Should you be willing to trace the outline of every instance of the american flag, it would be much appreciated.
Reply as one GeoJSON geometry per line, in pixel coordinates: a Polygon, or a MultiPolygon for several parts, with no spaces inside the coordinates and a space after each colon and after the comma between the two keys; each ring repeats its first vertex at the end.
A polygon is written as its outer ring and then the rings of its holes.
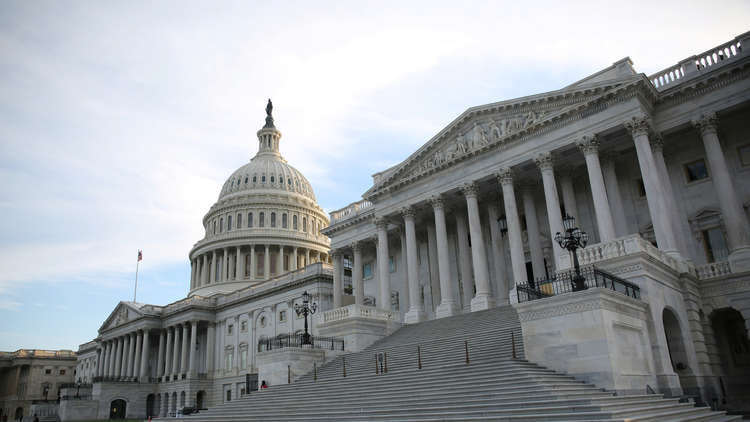
{"type": "Polygon", "coordinates": [[[140,250],[138,250],[138,255],[137,259],[138,261],[142,261],[142,251],[140,250]]]}

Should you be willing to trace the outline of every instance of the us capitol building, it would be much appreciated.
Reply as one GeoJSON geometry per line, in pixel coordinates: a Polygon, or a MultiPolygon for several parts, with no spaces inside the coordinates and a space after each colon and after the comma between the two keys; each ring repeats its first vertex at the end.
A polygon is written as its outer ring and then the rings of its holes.
{"type": "Polygon", "coordinates": [[[165,306],[120,301],[93,340],[79,348],[77,378],[91,394],[87,400],[62,402],[62,419],[107,418],[118,412],[133,417],[172,415],[185,406],[213,409],[248,394],[262,380],[271,385],[287,384],[343,354],[356,353],[410,324],[506,306],[518,314],[525,359],[626,396],[650,390],[670,396],[690,396],[721,409],[747,410],[750,397],[750,187],[750,32],[725,43],[649,76],[635,71],[629,57],[559,90],[469,108],[402,162],[373,175],[372,186],[355,202],[327,216],[317,204],[311,184],[280,155],[281,132],[275,127],[270,100],[255,157],[229,177],[202,222],[206,235],[190,250],[191,275],[187,298],[165,306]],[[310,322],[312,335],[326,342],[323,348],[302,347],[293,341],[304,328],[305,319],[294,312],[306,291],[318,308],[310,322]],[[572,233],[589,242],[571,254],[557,243],[556,233],[572,233]]]}

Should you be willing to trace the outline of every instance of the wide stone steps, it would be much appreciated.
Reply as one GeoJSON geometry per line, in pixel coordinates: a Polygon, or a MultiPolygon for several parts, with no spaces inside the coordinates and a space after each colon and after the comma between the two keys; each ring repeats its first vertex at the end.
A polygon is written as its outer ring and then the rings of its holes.
{"type": "Polygon", "coordinates": [[[726,422],[740,419],[657,395],[617,396],[576,379],[523,360],[518,317],[507,307],[407,326],[361,352],[341,356],[318,368],[316,380],[310,373],[291,384],[277,385],[182,419],[193,422],[276,421],[447,421],[603,421],[726,422]],[[375,353],[387,352],[388,372],[375,374],[375,353]],[[512,359],[510,333],[514,329],[517,334],[516,351],[519,359],[512,359]],[[464,338],[469,341],[469,365],[465,360],[464,338]],[[421,349],[422,369],[417,368],[417,344],[421,349]],[[343,377],[344,358],[347,376],[343,377]]]}

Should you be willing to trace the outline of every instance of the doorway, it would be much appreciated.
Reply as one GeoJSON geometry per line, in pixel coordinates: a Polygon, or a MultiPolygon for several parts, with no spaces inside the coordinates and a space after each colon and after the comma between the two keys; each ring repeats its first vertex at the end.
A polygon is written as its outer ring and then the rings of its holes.
{"type": "Polygon", "coordinates": [[[125,400],[120,399],[116,399],[111,402],[110,407],[110,414],[109,419],[125,419],[126,408],[126,404],[125,400]]]}

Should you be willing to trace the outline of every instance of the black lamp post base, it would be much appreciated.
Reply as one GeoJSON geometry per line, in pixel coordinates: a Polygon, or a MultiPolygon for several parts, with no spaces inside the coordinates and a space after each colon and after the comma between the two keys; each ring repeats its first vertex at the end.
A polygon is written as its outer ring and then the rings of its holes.
{"type": "Polygon", "coordinates": [[[575,275],[577,276],[574,276],[572,282],[573,280],[573,291],[580,291],[585,290],[588,288],[585,283],[585,277],[584,277],[580,275],[575,275]]]}

